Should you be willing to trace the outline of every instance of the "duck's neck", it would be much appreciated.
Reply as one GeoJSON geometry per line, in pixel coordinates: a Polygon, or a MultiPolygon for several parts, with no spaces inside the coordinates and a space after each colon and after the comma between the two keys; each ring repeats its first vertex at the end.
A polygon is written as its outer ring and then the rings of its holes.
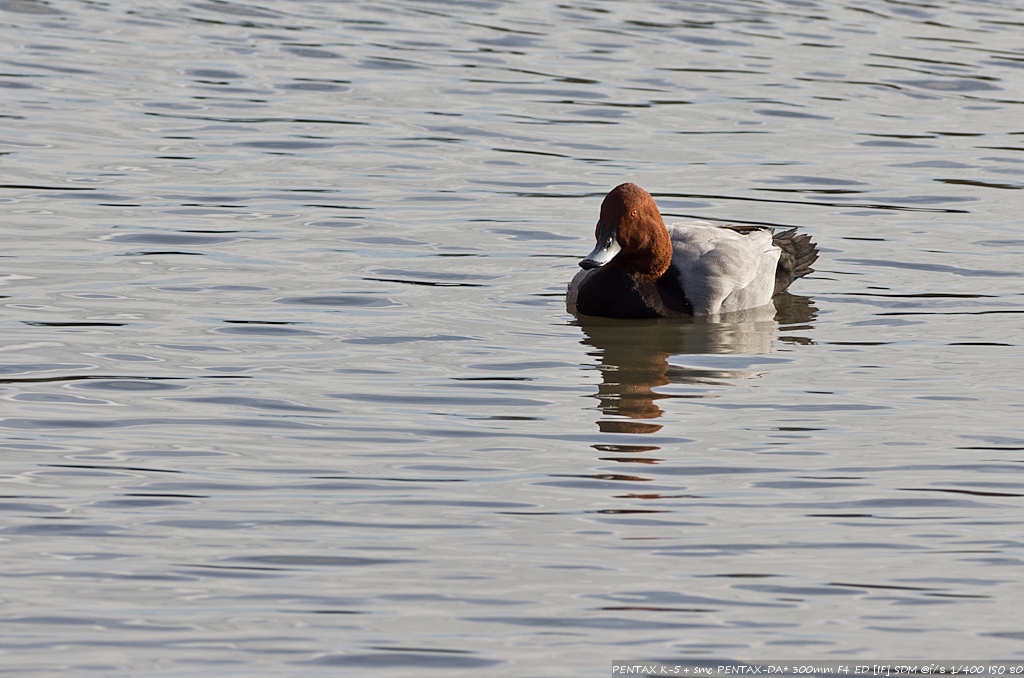
{"type": "Polygon", "coordinates": [[[648,228],[643,229],[642,241],[619,253],[609,265],[623,268],[633,275],[656,280],[666,272],[671,264],[672,256],[672,246],[670,236],[663,222],[659,220],[657,224],[651,223],[648,228]]]}

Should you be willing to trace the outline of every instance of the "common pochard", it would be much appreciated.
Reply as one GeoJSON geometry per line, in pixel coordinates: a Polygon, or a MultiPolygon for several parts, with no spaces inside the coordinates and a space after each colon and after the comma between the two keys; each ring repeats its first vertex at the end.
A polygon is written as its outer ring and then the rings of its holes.
{"type": "Polygon", "coordinates": [[[785,291],[793,281],[812,272],[811,264],[818,258],[817,248],[809,236],[790,229],[776,234],[772,228],[756,226],[720,226],[702,221],[679,222],[666,226],[651,194],[633,183],[623,183],[608,193],[602,204],[596,231],[597,245],[579,264],[582,269],[568,285],[567,302],[570,309],[585,315],[633,319],[717,314],[768,305],[774,296],[785,291]]]}

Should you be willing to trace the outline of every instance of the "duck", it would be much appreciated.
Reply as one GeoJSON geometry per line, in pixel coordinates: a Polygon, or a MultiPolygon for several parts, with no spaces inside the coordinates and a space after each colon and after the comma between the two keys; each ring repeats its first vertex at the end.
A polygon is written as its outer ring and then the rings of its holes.
{"type": "Polygon", "coordinates": [[[696,316],[710,316],[769,305],[775,296],[784,293],[795,280],[812,272],[819,251],[810,236],[791,229],[777,233],[769,226],[716,225],[706,221],[688,221],[666,225],[652,195],[636,184],[624,183],[611,190],[604,198],[595,230],[596,246],[579,264],[581,269],[567,286],[567,309],[581,315],[626,319],[696,316]]]}

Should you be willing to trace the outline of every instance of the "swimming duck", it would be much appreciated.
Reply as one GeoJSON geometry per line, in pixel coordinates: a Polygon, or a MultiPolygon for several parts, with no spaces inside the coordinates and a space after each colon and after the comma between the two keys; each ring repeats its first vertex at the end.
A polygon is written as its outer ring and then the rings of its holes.
{"type": "Polygon", "coordinates": [[[817,248],[808,235],[796,233],[795,228],[776,234],[772,228],[756,226],[720,226],[702,221],[680,222],[666,226],[651,194],[633,183],[624,183],[611,190],[603,201],[596,229],[597,245],[579,264],[582,269],[567,286],[567,305],[583,315],[628,319],[709,315],[768,305],[774,296],[785,291],[793,281],[812,272],[811,264],[818,258],[817,248]]]}

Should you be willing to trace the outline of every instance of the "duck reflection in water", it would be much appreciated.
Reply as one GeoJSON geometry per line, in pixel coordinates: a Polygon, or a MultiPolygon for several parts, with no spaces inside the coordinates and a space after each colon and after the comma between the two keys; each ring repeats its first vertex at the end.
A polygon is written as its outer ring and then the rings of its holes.
{"type": "MultiPolygon", "coordinates": [[[[597,350],[589,353],[599,359],[602,379],[597,395],[603,418],[596,423],[602,432],[629,433],[655,433],[662,425],[649,421],[663,416],[658,400],[675,396],[656,392],[656,388],[672,383],[706,386],[733,379],[754,377],[757,373],[746,370],[728,370],[685,367],[668,363],[671,356],[702,354],[763,354],[771,352],[774,341],[808,341],[776,336],[778,329],[806,329],[818,311],[808,297],[784,294],[776,297],[773,304],[709,317],[641,320],[622,320],[578,315],[576,322],[586,335],[582,343],[597,350]]],[[[706,397],[705,393],[691,397],[706,397]]]]}

